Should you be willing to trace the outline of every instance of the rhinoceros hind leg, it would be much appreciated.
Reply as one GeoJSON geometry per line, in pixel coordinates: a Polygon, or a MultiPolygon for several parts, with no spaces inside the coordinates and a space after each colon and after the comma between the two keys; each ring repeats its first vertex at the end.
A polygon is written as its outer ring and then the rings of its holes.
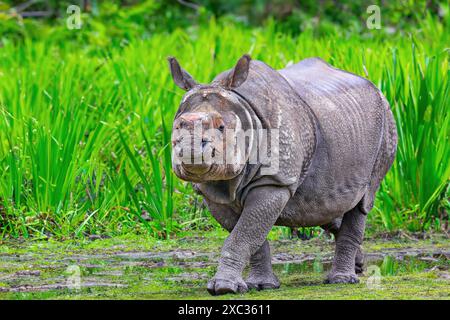
{"type": "Polygon", "coordinates": [[[359,247],[355,258],[355,270],[356,274],[362,274],[364,271],[364,255],[362,251],[361,247],[359,247]]]}
{"type": "MultiPolygon", "coordinates": [[[[331,222],[331,223],[324,225],[321,226],[324,230],[333,234],[336,241],[342,221],[342,218],[336,218],[336,219],[331,222]]],[[[364,254],[362,250],[361,246],[359,246],[355,259],[355,273],[358,274],[362,274],[364,270],[364,254]]]]}
{"type": "Polygon", "coordinates": [[[344,215],[336,240],[336,246],[335,255],[332,268],[325,282],[326,283],[355,283],[359,282],[358,278],[355,271],[355,264],[362,242],[364,234],[366,215],[360,209],[358,205],[344,215]]]}

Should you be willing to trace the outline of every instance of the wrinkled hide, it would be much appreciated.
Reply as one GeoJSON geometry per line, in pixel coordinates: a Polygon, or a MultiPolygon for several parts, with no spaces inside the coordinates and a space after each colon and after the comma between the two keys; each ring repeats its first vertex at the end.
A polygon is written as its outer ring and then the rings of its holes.
{"type": "MultiPolygon", "coordinates": [[[[195,189],[202,194],[211,213],[230,234],[224,244],[217,273],[209,282],[207,288],[211,294],[244,292],[251,288],[261,289],[278,288],[280,284],[271,267],[270,248],[266,238],[273,225],[297,227],[306,226],[320,226],[335,235],[336,250],[333,266],[326,280],[327,283],[358,283],[356,272],[362,272],[364,257],[361,250],[366,216],[372,208],[376,191],[394,160],[397,144],[397,136],[395,122],[388,103],[380,91],[368,79],[334,68],[319,58],[310,58],[278,71],[244,54],[233,69],[220,73],[210,85],[200,85],[171,58],[170,63],[174,81],[181,88],[187,91],[174,122],[174,129],[184,122],[179,119],[202,119],[202,124],[223,129],[219,122],[231,127],[239,126],[245,129],[266,129],[271,134],[266,146],[260,132],[252,135],[245,144],[244,163],[231,170],[222,165],[197,167],[207,172],[199,176],[183,172],[178,165],[173,165],[175,173],[181,178],[192,182],[195,189]],[[270,151],[270,163],[253,157],[265,147],[270,151]],[[245,282],[242,278],[242,270],[250,263],[250,273],[245,282]],[[276,135],[280,143],[271,143],[276,135]]],[[[223,132],[216,140],[201,136],[204,150],[196,155],[202,159],[211,150],[216,150],[218,139],[223,139],[223,132]]],[[[174,151],[179,147],[180,137],[174,132],[173,137],[174,151]]]]}

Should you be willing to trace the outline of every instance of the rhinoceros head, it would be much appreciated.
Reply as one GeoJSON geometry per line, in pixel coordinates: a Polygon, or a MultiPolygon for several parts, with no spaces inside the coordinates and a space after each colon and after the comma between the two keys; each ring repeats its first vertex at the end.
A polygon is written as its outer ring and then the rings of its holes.
{"type": "Polygon", "coordinates": [[[247,78],[251,58],[247,55],[243,55],[232,69],[219,79],[208,85],[199,84],[181,67],[176,59],[172,57],[168,59],[173,80],[178,86],[187,92],[183,97],[173,123],[172,140],[172,164],[175,174],[183,180],[195,182],[204,182],[216,180],[228,180],[234,178],[242,171],[248,157],[249,139],[241,139],[242,133],[251,127],[252,120],[245,106],[245,100],[232,90],[241,85],[247,78]]]}

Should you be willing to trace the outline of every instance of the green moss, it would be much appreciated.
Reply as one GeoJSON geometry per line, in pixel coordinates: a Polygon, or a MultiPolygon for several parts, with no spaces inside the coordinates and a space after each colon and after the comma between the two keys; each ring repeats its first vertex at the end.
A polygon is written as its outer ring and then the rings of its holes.
{"type": "Polygon", "coordinates": [[[207,281],[214,275],[218,256],[225,232],[209,236],[193,235],[187,238],[161,241],[143,237],[127,236],[102,240],[75,242],[8,243],[2,246],[0,254],[0,299],[228,299],[434,299],[448,299],[450,295],[449,262],[447,256],[435,253],[449,246],[449,240],[444,237],[438,239],[412,241],[398,240],[366,241],[364,250],[374,256],[381,256],[379,260],[369,262],[370,269],[357,285],[327,285],[321,284],[330,265],[322,258],[332,256],[333,242],[322,237],[307,241],[282,239],[271,241],[274,255],[292,255],[306,261],[301,263],[289,262],[275,264],[274,268],[282,284],[281,289],[260,292],[252,291],[244,295],[230,295],[212,298],[205,290],[207,281]],[[79,266],[81,289],[72,291],[66,287],[69,266],[79,266]],[[421,256],[404,254],[409,250],[426,252],[421,256]],[[398,253],[403,253],[402,259],[395,258],[398,253]],[[381,253],[390,254],[383,259],[381,253]],[[378,278],[380,283],[371,286],[378,278]]]}

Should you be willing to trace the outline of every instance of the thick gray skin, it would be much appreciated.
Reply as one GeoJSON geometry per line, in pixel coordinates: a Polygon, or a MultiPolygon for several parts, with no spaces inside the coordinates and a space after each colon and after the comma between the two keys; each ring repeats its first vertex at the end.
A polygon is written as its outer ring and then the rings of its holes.
{"type": "MultiPolygon", "coordinates": [[[[251,288],[262,289],[279,287],[279,282],[272,270],[270,250],[266,237],[273,225],[280,225],[293,227],[310,226],[321,226],[334,234],[336,239],[336,250],[332,268],[325,283],[357,283],[356,271],[361,271],[362,265],[361,245],[363,240],[366,216],[372,207],[376,191],[395,158],[397,139],[395,123],[387,102],[380,91],[369,81],[356,75],[337,69],[316,58],[310,58],[277,72],[260,61],[252,60],[246,80],[238,87],[229,91],[244,98],[256,122],[262,123],[264,127],[280,129],[280,171],[273,175],[262,175],[259,166],[249,165],[234,179],[220,181],[195,183],[214,217],[230,234],[224,244],[216,276],[206,285],[211,294],[244,292],[251,288]],[[250,262],[250,274],[246,282],[242,278],[243,268],[250,262]],[[230,196],[224,195],[223,190],[230,190],[230,196]]],[[[212,84],[219,84],[237,70],[221,73],[212,84]]]]}

